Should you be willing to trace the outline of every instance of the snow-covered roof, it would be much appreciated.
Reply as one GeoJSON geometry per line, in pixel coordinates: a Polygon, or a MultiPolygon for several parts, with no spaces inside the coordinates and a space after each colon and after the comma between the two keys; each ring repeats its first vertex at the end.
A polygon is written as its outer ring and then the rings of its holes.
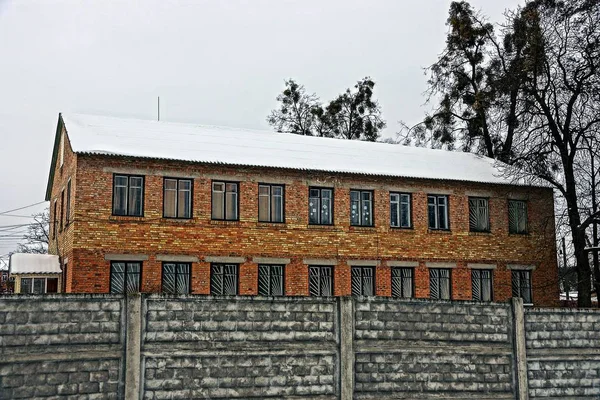
{"type": "Polygon", "coordinates": [[[503,176],[499,165],[493,159],[469,153],[430,149],[391,144],[304,136],[288,133],[177,123],[74,114],[62,116],[74,153],[128,156],[235,165],[267,167],[387,176],[509,184],[515,183],[503,176]]]}
{"type": "Polygon", "coordinates": [[[10,256],[9,269],[11,274],[56,274],[61,273],[59,258],[57,255],[41,254],[14,253],[10,256]]]}

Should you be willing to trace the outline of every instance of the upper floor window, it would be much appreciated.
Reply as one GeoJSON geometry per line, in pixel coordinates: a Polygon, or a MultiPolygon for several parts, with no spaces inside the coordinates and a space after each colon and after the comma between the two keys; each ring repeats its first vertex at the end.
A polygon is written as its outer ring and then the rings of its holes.
{"type": "Polygon", "coordinates": [[[472,297],[474,301],[480,301],[480,302],[493,300],[492,283],[492,270],[486,270],[472,269],[472,297]]]}
{"type": "Polygon", "coordinates": [[[351,268],[351,285],[352,295],[365,296],[375,296],[375,267],[363,267],[356,266],[351,268]]]}
{"type": "Polygon", "coordinates": [[[441,269],[433,268],[429,270],[430,274],[430,297],[433,299],[451,299],[451,273],[450,269],[441,269]]]}
{"type": "Polygon", "coordinates": [[[479,232],[490,232],[489,209],[489,203],[487,198],[469,197],[469,221],[470,231],[479,232]]]}
{"type": "Polygon", "coordinates": [[[136,216],[143,216],[144,188],[144,176],[118,175],[114,175],[113,184],[113,215],[136,216]]]}
{"type": "Polygon", "coordinates": [[[212,295],[238,295],[238,278],[239,264],[229,264],[215,263],[211,265],[210,286],[210,291],[212,295]]]}
{"type": "Polygon", "coordinates": [[[428,212],[429,228],[432,229],[449,230],[448,207],[448,195],[428,195],[428,212]]]}
{"type": "Polygon", "coordinates": [[[360,226],[373,226],[373,217],[372,213],[373,207],[373,192],[369,190],[351,190],[350,193],[351,221],[351,225],[360,226]]]}
{"type": "Polygon", "coordinates": [[[111,262],[110,279],[110,293],[136,293],[140,291],[140,282],[142,263],[140,262],[111,262]]]}
{"type": "Polygon", "coordinates": [[[64,230],[63,229],[64,223],[64,216],[65,206],[64,208],[65,193],[63,189],[61,192],[60,217],[60,222],[59,220],[60,227],[60,231],[64,230]]]}
{"type": "Polygon", "coordinates": [[[162,290],[164,293],[177,294],[190,294],[191,263],[178,263],[166,262],[163,263],[162,278],[162,290]]]}
{"type": "Polygon", "coordinates": [[[311,187],[309,190],[309,223],[314,224],[331,225],[333,222],[333,189],[325,188],[315,188],[311,187]]]}
{"type": "Polygon", "coordinates": [[[258,218],[260,222],[276,222],[280,223],[284,222],[284,185],[263,184],[259,184],[259,214],[258,218]]]}
{"type": "Polygon", "coordinates": [[[531,272],[528,270],[512,270],[512,297],[522,297],[525,304],[533,304],[532,295],[531,272]]]}
{"type": "Polygon", "coordinates": [[[333,266],[309,266],[309,292],[310,296],[333,296],[333,266]]]}
{"type": "Polygon", "coordinates": [[[53,213],[53,220],[52,225],[53,237],[56,237],[57,235],[58,219],[57,221],[58,215],[57,200],[54,200],[53,213]]]}
{"type": "Polygon", "coordinates": [[[70,208],[71,200],[71,179],[69,179],[67,183],[66,203],[66,211],[65,215],[66,219],[66,222],[67,226],[70,222],[70,220],[71,206],[70,208]]]}
{"type": "Polygon", "coordinates": [[[258,294],[264,296],[280,296],[284,295],[284,265],[258,265],[258,294]]]}
{"type": "Polygon", "coordinates": [[[390,215],[391,219],[390,224],[392,227],[407,228],[411,228],[411,195],[406,193],[390,193],[390,215]]]}
{"type": "Polygon", "coordinates": [[[237,182],[212,181],[212,219],[217,220],[239,220],[238,211],[238,190],[239,186],[237,182]]]}
{"type": "Polygon", "coordinates": [[[192,217],[192,188],[193,184],[191,179],[164,178],[164,185],[163,208],[163,217],[168,218],[177,218],[188,219],[192,217]]]}
{"type": "Polygon", "coordinates": [[[414,268],[397,267],[391,269],[391,276],[392,296],[399,298],[412,298],[414,290],[414,268]]]}
{"type": "Polygon", "coordinates": [[[509,200],[508,204],[509,222],[509,232],[512,233],[523,234],[527,233],[528,228],[527,221],[528,220],[527,205],[526,201],[513,200],[509,200]]]}

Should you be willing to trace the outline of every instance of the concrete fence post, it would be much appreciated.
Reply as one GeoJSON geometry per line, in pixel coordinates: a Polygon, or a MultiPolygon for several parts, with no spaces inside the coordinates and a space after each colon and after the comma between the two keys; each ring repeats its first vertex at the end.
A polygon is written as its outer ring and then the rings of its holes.
{"type": "Polygon", "coordinates": [[[341,400],[352,400],[354,392],[354,360],[355,358],[353,342],[354,322],[354,299],[351,297],[339,297],[340,307],[340,395],[341,400]]]}
{"type": "Polygon", "coordinates": [[[511,301],[513,318],[514,340],[514,351],[517,382],[517,400],[529,400],[528,385],[527,366],[526,343],[523,298],[513,297],[511,301]]]}
{"type": "Polygon", "coordinates": [[[126,302],[126,332],[125,355],[125,399],[130,400],[139,400],[141,397],[141,372],[140,368],[141,364],[141,307],[142,298],[141,294],[133,294],[127,295],[126,302]]]}

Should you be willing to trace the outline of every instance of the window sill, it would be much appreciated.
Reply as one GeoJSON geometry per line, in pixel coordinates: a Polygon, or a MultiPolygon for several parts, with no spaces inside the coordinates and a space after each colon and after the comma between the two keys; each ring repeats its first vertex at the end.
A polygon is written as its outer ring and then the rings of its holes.
{"type": "Polygon", "coordinates": [[[523,237],[530,237],[530,233],[529,232],[519,233],[509,232],[508,236],[523,237]]]}
{"type": "Polygon", "coordinates": [[[451,230],[447,229],[436,229],[428,228],[428,233],[435,234],[451,234],[452,232],[451,230]]]}
{"type": "Polygon", "coordinates": [[[240,225],[240,221],[238,220],[210,220],[210,224],[213,225],[232,226],[238,226],[240,225]]]}
{"type": "Polygon", "coordinates": [[[115,215],[111,215],[109,218],[109,220],[116,221],[143,221],[145,217],[141,216],[129,216],[115,215]]]}
{"type": "Polygon", "coordinates": [[[287,224],[284,222],[268,222],[260,221],[257,223],[257,227],[277,228],[283,228],[283,229],[287,228],[287,224]]]}
{"type": "Polygon", "coordinates": [[[469,231],[469,235],[474,236],[489,236],[493,233],[490,231],[469,231]]]}
{"type": "Polygon", "coordinates": [[[400,227],[390,226],[389,229],[390,231],[401,232],[414,232],[414,228],[412,227],[400,227]]]}
{"type": "Polygon", "coordinates": [[[188,224],[196,222],[196,218],[175,218],[163,217],[162,219],[161,217],[161,222],[167,223],[184,224],[188,224]]]}
{"type": "Polygon", "coordinates": [[[330,230],[335,228],[335,225],[331,224],[308,224],[307,227],[308,229],[325,230],[330,230]]]}
{"type": "Polygon", "coordinates": [[[350,231],[371,231],[376,229],[376,227],[374,226],[361,226],[351,225],[350,227],[350,231]]]}

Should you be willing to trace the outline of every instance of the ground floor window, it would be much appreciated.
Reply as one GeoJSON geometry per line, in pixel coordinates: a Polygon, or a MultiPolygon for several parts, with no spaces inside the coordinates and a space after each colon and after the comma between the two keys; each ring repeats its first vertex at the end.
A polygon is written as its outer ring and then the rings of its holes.
{"type": "Polygon", "coordinates": [[[239,264],[231,264],[215,263],[211,265],[210,290],[212,295],[238,295],[238,284],[239,264]]]}
{"type": "Polygon", "coordinates": [[[110,293],[136,293],[140,292],[140,288],[142,264],[141,262],[111,262],[110,283],[110,293]]]}
{"type": "Polygon", "coordinates": [[[352,267],[351,272],[352,295],[361,296],[375,296],[375,267],[352,267]]]}
{"type": "Polygon", "coordinates": [[[333,296],[333,266],[309,266],[309,292],[310,296],[333,296]]]}
{"type": "Polygon", "coordinates": [[[412,298],[414,295],[414,268],[404,268],[392,268],[391,273],[392,296],[399,298],[412,298]]]}
{"type": "Polygon", "coordinates": [[[280,296],[284,295],[284,265],[258,265],[258,294],[264,296],[280,296]]]}
{"type": "Polygon", "coordinates": [[[429,270],[430,272],[430,299],[444,299],[449,300],[451,297],[451,284],[450,275],[451,277],[450,269],[440,269],[434,268],[429,270]]]}
{"type": "Polygon", "coordinates": [[[521,297],[525,304],[533,304],[532,297],[531,272],[528,270],[512,270],[512,293],[513,297],[521,297]]]}
{"type": "Polygon", "coordinates": [[[28,294],[34,294],[57,293],[58,291],[58,278],[21,278],[21,293],[28,294]]]}
{"type": "Polygon", "coordinates": [[[481,301],[481,302],[493,300],[492,283],[492,270],[481,270],[473,269],[472,272],[472,299],[475,301],[481,301]]]}
{"type": "Polygon", "coordinates": [[[191,263],[178,263],[166,262],[163,263],[162,278],[162,289],[163,293],[176,294],[190,294],[191,263]]]}

